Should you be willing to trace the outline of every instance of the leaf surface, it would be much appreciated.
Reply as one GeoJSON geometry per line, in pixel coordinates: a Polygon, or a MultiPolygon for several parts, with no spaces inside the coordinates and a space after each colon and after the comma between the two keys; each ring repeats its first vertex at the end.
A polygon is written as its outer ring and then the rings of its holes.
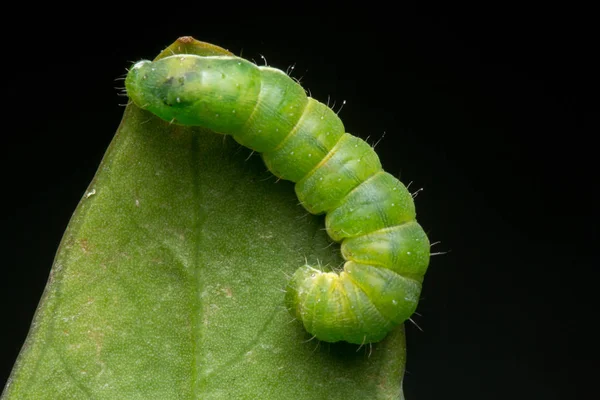
{"type": "MultiPolygon", "coordinates": [[[[311,339],[283,307],[284,289],[289,276],[306,261],[337,267],[341,261],[338,245],[332,245],[323,229],[323,217],[310,215],[299,205],[291,182],[277,181],[266,169],[261,159],[229,138],[200,129],[170,125],[130,104],[95,176],[77,208],[63,238],[29,334],[3,394],[2,399],[338,399],[402,399],[405,346],[403,326],[395,330],[384,342],[371,346],[320,343],[311,339]]],[[[230,54],[221,48],[182,37],[158,57],[175,53],[230,54]]]]}

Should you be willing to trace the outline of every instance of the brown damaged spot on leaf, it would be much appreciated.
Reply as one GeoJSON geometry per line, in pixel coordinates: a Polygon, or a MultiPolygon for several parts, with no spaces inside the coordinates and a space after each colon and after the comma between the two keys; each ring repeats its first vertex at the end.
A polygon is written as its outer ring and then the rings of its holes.
{"type": "Polygon", "coordinates": [[[90,251],[90,247],[89,242],[87,238],[81,238],[79,241],[80,246],[82,250],[84,253],[88,253],[90,251]]]}
{"type": "Polygon", "coordinates": [[[191,36],[182,36],[177,39],[177,42],[184,44],[191,44],[195,41],[194,40],[191,36]]]}
{"type": "Polygon", "coordinates": [[[168,47],[155,58],[155,60],[173,55],[174,54],[202,54],[206,56],[217,55],[232,55],[234,54],[225,49],[209,43],[199,41],[190,36],[182,36],[176,40],[173,44],[168,47]]]}

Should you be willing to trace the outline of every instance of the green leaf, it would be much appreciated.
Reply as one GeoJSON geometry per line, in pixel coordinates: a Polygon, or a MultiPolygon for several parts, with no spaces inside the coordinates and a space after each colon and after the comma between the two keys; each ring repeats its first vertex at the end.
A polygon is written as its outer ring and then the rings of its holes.
{"type": "MultiPolygon", "coordinates": [[[[170,125],[130,104],[116,135],[66,230],[29,334],[1,399],[347,399],[401,399],[405,354],[403,326],[391,333],[385,341],[373,346],[319,343],[311,339],[285,309],[283,288],[292,273],[306,261],[339,266],[339,247],[331,244],[323,228],[323,217],[308,215],[298,203],[291,182],[275,181],[259,157],[228,138],[200,129],[170,125]]],[[[182,37],[162,53],[228,54],[224,49],[182,37]]]]}

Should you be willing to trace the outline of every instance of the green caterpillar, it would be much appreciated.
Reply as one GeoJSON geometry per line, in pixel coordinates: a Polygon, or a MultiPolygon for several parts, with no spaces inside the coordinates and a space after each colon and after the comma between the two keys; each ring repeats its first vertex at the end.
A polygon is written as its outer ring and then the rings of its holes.
{"type": "Polygon", "coordinates": [[[135,104],[172,123],[205,127],[215,132],[232,136],[240,144],[260,153],[268,169],[277,177],[295,182],[295,191],[302,205],[312,214],[326,213],[326,228],[330,237],[341,244],[341,252],[346,261],[342,273],[324,272],[306,264],[299,268],[287,284],[285,302],[291,314],[301,321],[307,331],[319,340],[330,342],[345,341],[357,344],[377,342],[383,339],[389,331],[409,318],[417,308],[423,280],[430,259],[430,244],[427,236],[416,220],[413,198],[405,186],[396,178],[383,170],[379,158],[370,145],[363,140],[346,132],[336,113],[323,104],[307,96],[302,87],[282,71],[269,67],[260,67],[244,59],[232,56],[217,56],[175,55],[152,62],[143,60],[133,65],[126,78],[127,94],[135,104]]]}

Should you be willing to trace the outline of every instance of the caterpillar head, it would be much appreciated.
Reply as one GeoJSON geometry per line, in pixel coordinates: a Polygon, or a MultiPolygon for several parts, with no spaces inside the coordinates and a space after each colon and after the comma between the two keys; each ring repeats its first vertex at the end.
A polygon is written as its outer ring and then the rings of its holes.
{"type": "Polygon", "coordinates": [[[153,62],[141,61],[133,65],[129,72],[125,82],[128,95],[136,105],[151,112],[169,122],[185,125],[201,126],[217,132],[231,131],[236,126],[241,126],[254,108],[260,87],[260,72],[248,62],[230,58],[225,59],[218,57],[203,57],[192,55],[178,55],[164,58],[153,62]]]}
{"type": "Polygon", "coordinates": [[[153,113],[164,120],[177,123],[188,123],[186,116],[192,112],[190,108],[195,99],[190,99],[190,81],[194,82],[193,75],[198,72],[190,72],[182,58],[179,63],[160,63],[143,60],[136,63],[130,69],[125,82],[127,94],[136,105],[153,113]]]}
{"type": "Polygon", "coordinates": [[[141,60],[133,65],[129,70],[125,82],[125,86],[127,94],[132,101],[140,107],[146,109],[148,102],[146,99],[147,91],[144,89],[148,86],[142,82],[147,78],[150,71],[150,67],[151,61],[147,60],[141,60]]]}

